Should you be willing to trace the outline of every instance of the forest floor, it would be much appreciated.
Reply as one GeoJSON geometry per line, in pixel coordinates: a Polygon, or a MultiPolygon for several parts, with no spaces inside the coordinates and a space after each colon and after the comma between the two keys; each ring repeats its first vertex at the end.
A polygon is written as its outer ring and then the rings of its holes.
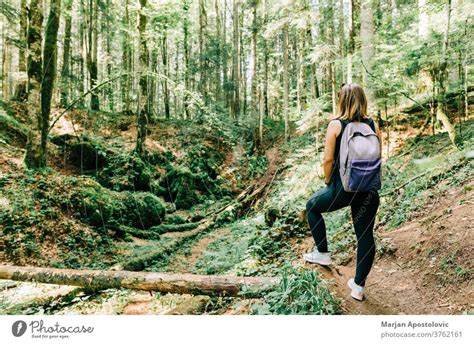
{"type": "MultiPolygon", "coordinates": [[[[272,231],[281,229],[275,225],[261,233],[260,228],[265,228],[269,209],[276,208],[280,210],[278,224],[282,228],[294,228],[295,217],[300,217],[306,198],[321,185],[314,182],[322,172],[314,167],[319,165],[321,149],[307,136],[296,137],[294,145],[281,150],[273,146],[266,151],[267,166],[265,172],[244,183],[250,194],[255,193],[259,196],[252,198],[247,210],[238,218],[210,230],[198,233],[184,240],[192,231],[163,233],[159,241],[133,237],[131,241],[116,241],[118,259],[109,268],[120,269],[122,263],[131,257],[144,257],[169,244],[179,241],[171,253],[146,261],[142,270],[181,273],[214,274],[277,275],[284,263],[318,272],[328,282],[329,289],[341,302],[340,314],[456,314],[473,311],[474,307],[473,262],[474,224],[474,183],[471,162],[459,163],[468,152],[472,152],[474,125],[472,120],[468,126],[467,146],[462,152],[451,147],[445,133],[417,141],[412,141],[418,130],[404,126],[390,134],[390,159],[386,159],[388,188],[414,180],[394,195],[384,196],[376,232],[378,249],[376,259],[367,284],[367,299],[361,303],[350,298],[346,282],[353,275],[355,267],[355,237],[346,211],[333,212],[328,218],[330,248],[335,254],[335,264],[330,269],[304,263],[301,254],[312,249],[313,242],[305,225],[298,229],[299,235],[277,239],[271,236],[272,231]],[[430,171],[427,176],[418,177],[422,171],[430,171]]],[[[171,313],[255,314],[253,307],[262,304],[262,299],[207,297],[110,289],[99,292],[92,292],[74,287],[4,281],[0,281],[0,313],[13,314],[163,314],[171,313]]],[[[5,143],[1,146],[2,173],[7,174],[21,166],[21,149],[5,143]]],[[[241,144],[226,153],[222,175],[233,180],[246,153],[241,144]]],[[[147,145],[161,151],[163,147],[157,143],[160,138],[178,140],[175,131],[156,126],[147,145]]],[[[132,128],[122,131],[120,140],[130,147],[134,137],[132,128]]],[[[194,215],[192,211],[177,210],[174,214],[185,218],[194,215]]],[[[63,163],[60,167],[63,174],[78,173],[63,163]]],[[[61,126],[68,134],[71,130],[71,123],[62,120],[61,126]]],[[[114,138],[114,133],[103,133],[104,137],[114,138]]]]}

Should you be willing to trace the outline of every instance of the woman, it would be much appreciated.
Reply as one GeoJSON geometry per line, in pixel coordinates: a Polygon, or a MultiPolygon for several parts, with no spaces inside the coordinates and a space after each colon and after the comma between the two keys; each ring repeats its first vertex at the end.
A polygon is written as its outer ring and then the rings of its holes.
{"type": "Polygon", "coordinates": [[[326,229],[322,213],[337,210],[347,206],[351,206],[352,217],[357,239],[357,264],[355,277],[350,279],[348,283],[353,298],[360,301],[364,300],[364,288],[367,277],[371,269],[375,254],[375,244],[373,234],[374,221],[379,204],[379,196],[376,190],[361,192],[346,192],[343,187],[339,170],[339,155],[343,131],[347,124],[354,121],[367,123],[377,135],[380,145],[381,139],[380,133],[374,121],[368,118],[367,111],[367,99],[362,87],[356,84],[347,84],[342,87],[339,94],[338,111],[338,117],[330,121],[327,130],[324,152],[323,165],[326,187],[314,194],[307,203],[307,219],[316,245],[314,251],[303,255],[306,261],[323,265],[328,265],[332,264],[327,242],[326,229]]]}

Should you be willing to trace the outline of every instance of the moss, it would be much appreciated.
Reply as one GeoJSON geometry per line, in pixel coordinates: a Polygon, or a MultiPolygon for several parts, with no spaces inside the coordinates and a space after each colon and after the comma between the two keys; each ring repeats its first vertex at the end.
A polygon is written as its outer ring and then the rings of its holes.
{"type": "Polygon", "coordinates": [[[81,190],[71,198],[73,208],[79,212],[79,219],[93,226],[105,226],[116,214],[120,213],[122,206],[109,192],[105,192],[99,187],[96,188],[92,187],[88,187],[81,190]]]}
{"type": "Polygon", "coordinates": [[[150,228],[150,231],[161,234],[169,232],[181,232],[191,230],[195,228],[200,224],[198,223],[184,223],[182,224],[162,224],[158,226],[154,226],[150,228]]]}
{"type": "Polygon", "coordinates": [[[4,139],[11,144],[16,143],[23,147],[26,143],[27,139],[28,130],[26,126],[19,122],[14,118],[3,111],[0,110],[0,138],[4,139]]]}
{"type": "Polygon", "coordinates": [[[153,194],[145,192],[140,192],[138,193],[128,193],[128,194],[124,201],[125,213],[124,215],[126,223],[133,227],[146,229],[160,224],[165,215],[165,209],[160,200],[153,194]]]}
{"type": "Polygon", "coordinates": [[[148,191],[163,192],[159,189],[155,191],[158,186],[154,180],[159,178],[159,174],[154,170],[152,166],[144,161],[137,155],[133,153],[131,154],[122,154],[109,157],[103,170],[99,172],[98,180],[105,187],[118,191],[148,191]]]}
{"type": "Polygon", "coordinates": [[[196,191],[198,185],[197,180],[198,176],[190,171],[187,167],[168,165],[167,172],[160,185],[165,188],[167,192],[164,193],[164,197],[168,201],[174,202],[177,209],[188,209],[199,202],[200,198],[196,191]]]}
{"type": "Polygon", "coordinates": [[[55,144],[62,147],[66,159],[68,163],[81,169],[81,171],[85,173],[103,168],[106,163],[107,156],[113,152],[95,140],[87,136],[83,136],[79,137],[67,134],[64,135],[56,136],[51,138],[51,141],[55,144]]]}
{"type": "Polygon", "coordinates": [[[175,214],[174,215],[170,215],[166,216],[165,220],[166,224],[183,224],[187,222],[188,222],[185,218],[179,215],[175,214]]]}
{"type": "Polygon", "coordinates": [[[90,185],[72,194],[71,201],[73,209],[77,211],[79,219],[95,227],[110,225],[114,222],[133,227],[146,229],[160,224],[165,215],[165,208],[157,196],[147,192],[136,192],[138,193],[125,192],[121,193],[108,190],[95,183],[89,183],[90,185]]]}

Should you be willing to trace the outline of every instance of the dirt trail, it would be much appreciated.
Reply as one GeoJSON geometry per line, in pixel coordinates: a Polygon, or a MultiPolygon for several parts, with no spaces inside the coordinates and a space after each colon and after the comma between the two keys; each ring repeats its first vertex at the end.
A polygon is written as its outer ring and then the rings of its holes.
{"type": "MultiPolygon", "coordinates": [[[[396,230],[377,232],[377,236],[391,242],[396,248],[395,253],[376,258],[366,286],[366,300],[360,303],[350,297],[346,281],[354,275],[355,267],[355,257],[347,266],[334,266],[330,268],[309,264],[305,265],[320,271],[325,278],[334,280],[333,289],[338,296],[343,299],[342,309],[344,314],[458,314],[474,309],[474,283],[472,277],[474,262],[472,261],[474,236],[474,183],[472,180],[464,186],[443,192],[434,199],[413,219],[396,230]]],[[[312,238],[307,238],[300,248],[301,253],[309,251],[313,244],[312,238]]]]}

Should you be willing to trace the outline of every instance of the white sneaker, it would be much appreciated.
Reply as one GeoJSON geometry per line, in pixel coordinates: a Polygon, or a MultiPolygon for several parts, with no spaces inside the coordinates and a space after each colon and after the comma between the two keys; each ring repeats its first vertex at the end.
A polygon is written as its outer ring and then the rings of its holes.
{"type": "Polygon", "coordinates": [[[325,253],[321,253],[317,250],[316,246],[313,251],[313,252],[303,254],[303,257],[305,261],[312,263],[316,263],[318,264],[328,266],[326,265],[331,265],[332,263],[331,257],[329,252],[325,253]]]}
{"type": "Polygon", "coordinates": [[[359,301],[363,301],[364,299],[364,287],[362,286],[360,286],[355,283],[353,278],[352,278],[350,279],[349,279],[347,284],[351,290],[351,297],[359,301]]]}

